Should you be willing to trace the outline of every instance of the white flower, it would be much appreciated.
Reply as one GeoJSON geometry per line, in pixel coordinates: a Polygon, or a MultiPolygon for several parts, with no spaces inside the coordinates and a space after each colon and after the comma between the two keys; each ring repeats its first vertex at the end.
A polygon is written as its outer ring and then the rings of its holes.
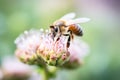
{"type": "Polygon", "coordinates": [[[42,64],[42,65],[46,63],[47,61],[47,64],[56,66],[61,65],[68,60],[69,56],[70,56],[68,50],[66,48],[66,37],[62,36],[60,38],[57,42],[53,41],[52,37],[50,36],[48,32],[46,34],[44,31],[38,30],[31,30],[29,31],[25,31],[24,34],[20,35],[15,41],[15,43],[17,46],[16,54],[19,59],[25,63],[32,64],[36,64],[36,63],[40,65],[42,64]]]}
{"type": "Polygon", "coordinates": [[[69,69],[71,69],[78,68],[83,62],[84,57],[88,55],[89,50],[89,46],[83,41],[79,39],[75,38],[71,43],[71,44],[68,50],[70,53],[70,57],[69,61],[65,63],[62,67],[69,69]]]}
{"type": "Polygon", "coordinates": [[[18,37],[15,41],[16,47],[17,45],[16,56],[21,59],[24,63],[33,64],[34,64],[35,61],[37,57],[36,55],[36,51],[39,46],[41,43],[41,41],[44,35],[42,31],[40,30],[29,30],[31,31],[26,31],[18,37]]]}
{"type": "Polygon", "coordinates": [[[24,79],[29,78],[32,72],[32,68],[27,65],[24,64],[18,61],[16,58],[12,57],[5,57],[4,59],[3,57],[2,63],[2,67],[1,67],[3,74],[3,79],[8,80],[12,80],[16,78],[17,80],[21,79],[20,80],[24,79]]]}
{"type": "Polygon", "coordinates": [[[62,35],[62,37],[61,35],[58,41],[54,41],[49,33],[42,30],[31,30],[29,31],[25,31],[24,34],[20,35],[15,41],[15,43],[17,46],[16,54],[19,59],[23,62],[29,64],[35,64],[39,65],[43,66],[41,65],[46,65],[46,63],[53,66],[62,66],[64,63],[64,67],[68,68],[68,65],[72,67],[72,66],[76,67],[81,64],[83,59],[87,54],[89,50],[89,48],[87,44],[81,40],[77,38],[74,38],[72,42],[71,40],[70,46],[68,49],[66,46],[68,38],[68,37],[62,35]],[[75,65],[77,66],[74,66],[75,65]]]}

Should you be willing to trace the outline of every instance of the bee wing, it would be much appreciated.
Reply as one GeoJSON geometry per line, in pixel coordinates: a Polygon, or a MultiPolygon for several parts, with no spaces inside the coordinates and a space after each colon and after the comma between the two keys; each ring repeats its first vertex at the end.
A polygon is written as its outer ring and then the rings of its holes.
{"type": "Polygon", "coordinates": [[[76,15],[74,12],[70,12],[72,13],[69,13],[60,18],[62,20],[69,20],[73,19],[76,15]]]}
{"type": "Polygon", "coordinates": [[[90,19],[88,18],[78,18],[76,19],[67,21],[66,24],[67,25],[76,24],[80,23],[84,23],[90,21],[90,19]]]}

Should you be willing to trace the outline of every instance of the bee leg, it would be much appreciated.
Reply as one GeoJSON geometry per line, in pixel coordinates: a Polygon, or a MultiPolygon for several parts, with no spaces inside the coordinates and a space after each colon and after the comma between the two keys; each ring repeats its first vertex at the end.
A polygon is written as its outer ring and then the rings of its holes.
{"type": "Polygon", "coordinates": [[[53,41],[56,35],[55,34],[55,30],[54,26],[51,25],[50,27],[50,31],[52,31],[48,34],[52,37],[53,41]]]}
{"type": "Polygon", "coordinates": [[[69,32],[71,37],[71,40],[75,39],[74,38],[73,34],[71,30],[66,31],[69,32]]]}
{"type": "Polygon", "coordinates": [[[61,35],[62,34],[57,34],[55,37],[55,42],[56,42],[60,39],[61,35]]]}
{"type": "Polygon", "coordinates": [[[61,33],[60,26],[59,26],[54,29],[55,31],[55,33],[58,33],[54,36],[56,37],[55,41],[57,42],[60,38],[61,37],[61,33]]]}
{"type": "Polygon", "coordinates": [[[62,34],[65,36],[69,36],[69,34],[62,34]]]}
{"type": "Polygon", "coordinates": [[[54,40],[55,35],[54,35],[53,31],[52,33],[47,34],[54,40]]]}
{"type": "Polygon", "coordinates": [[[71,35],[69,35],[66,47],[69,48],[71,39],[70,36],[71,35]]]}
{"type": "Polygon", "coordinates": [[[62,34],[65,36],[70,36],[68,38],[66,47],[69,48],[71,39],[71,35],[69,34],[62,34]]]}

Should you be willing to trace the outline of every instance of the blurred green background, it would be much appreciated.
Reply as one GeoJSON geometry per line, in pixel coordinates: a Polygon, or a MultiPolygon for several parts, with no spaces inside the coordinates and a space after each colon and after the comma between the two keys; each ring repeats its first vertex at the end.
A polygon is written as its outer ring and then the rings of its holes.
{"type": "Polygon", "coordinates": [[[85,60],[85,64],[80,68],[76,70],[70,71],[65,70],[63,71],[59,71],[57,78],[57,80],[108,80],[120,80],[120,1],[118,0],[0,0],[0,63],[1,61],[3,56],[12,55],[14,55],[15,47],[14,41],[17,36],[24,31],[33,28],[38,28],[36,29],[43,28],[48,28],[51,23],[58,19],[65,14],[71,12],[76,12],[78,18],[79,17],[88,17],[92,20],[90,22],[82,24],[84,32],[84,36],[81,38],[89,44],[90,48],[90,52],[88,56],[87,56],[85,60]]]}

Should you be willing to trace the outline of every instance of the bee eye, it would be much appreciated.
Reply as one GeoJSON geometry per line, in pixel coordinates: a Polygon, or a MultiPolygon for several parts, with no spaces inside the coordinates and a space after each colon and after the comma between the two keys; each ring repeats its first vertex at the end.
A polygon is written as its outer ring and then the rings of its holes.
{"type": "Polygon", "coordinates": [[[55,28],[55,32],[58,32],[58,28],[55,28]]]}

